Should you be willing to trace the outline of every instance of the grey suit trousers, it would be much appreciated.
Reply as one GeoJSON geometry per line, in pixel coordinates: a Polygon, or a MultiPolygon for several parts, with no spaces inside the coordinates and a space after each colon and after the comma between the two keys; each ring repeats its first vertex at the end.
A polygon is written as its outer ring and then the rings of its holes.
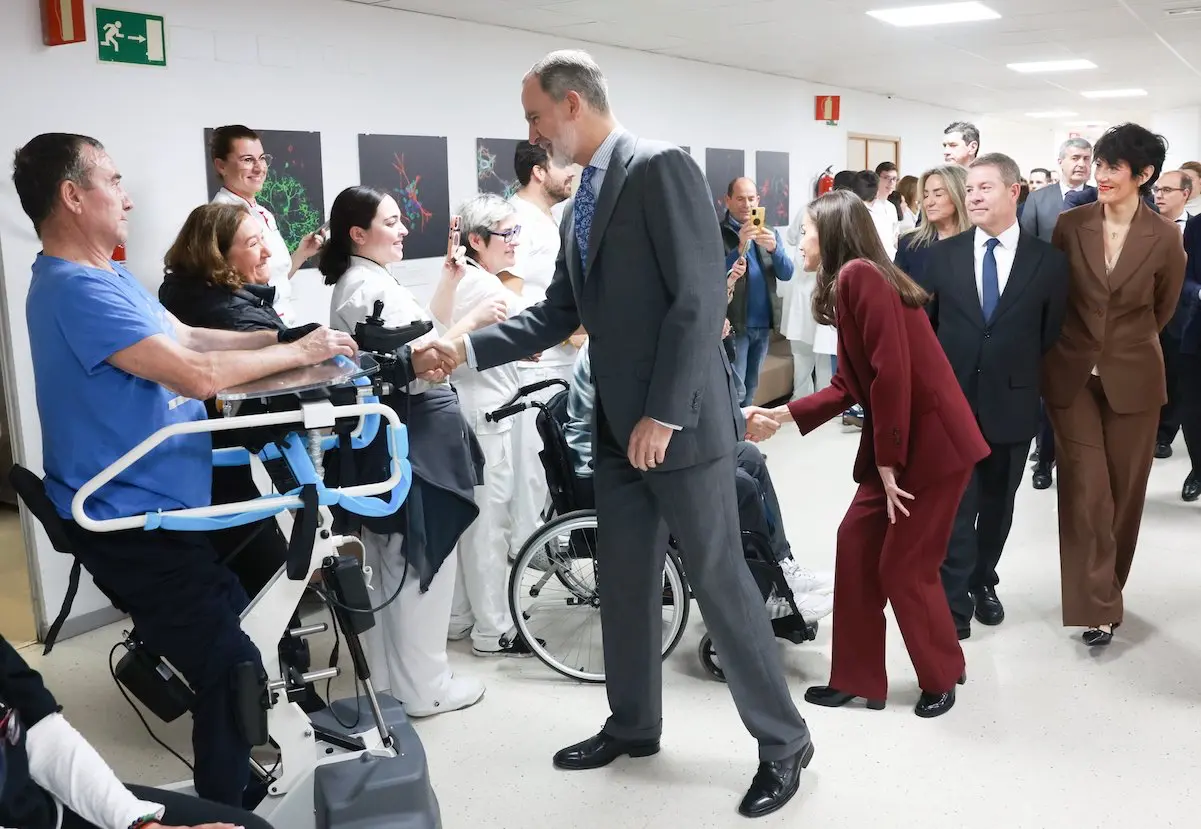
{"type": "Polygon", "coordinates": [[[643,473],[633,468],[598,409],[594,482],[598,515],[597,565],[607,689],[611,715],[603,730],[616,739],[658,740],[662,726],[662,576],[669,529],[678,542],[686,576],[706,623],[743,723],[758,742],[761,761],[779,760],[795,754],[810,742],[809,730],[790,696],[764,602],[743,557],[735,492],[735,460],[733,452],[713,461],[674,471],[643,473]]]}

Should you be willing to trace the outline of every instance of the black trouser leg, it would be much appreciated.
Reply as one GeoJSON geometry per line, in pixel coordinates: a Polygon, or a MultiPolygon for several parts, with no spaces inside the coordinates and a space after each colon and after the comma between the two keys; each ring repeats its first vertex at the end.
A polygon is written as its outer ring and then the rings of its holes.
{"type": "Polygon", "coordinates": [[[761,451],[751,442],[741,441],[736,448],[736,460],[739,478],[744,476],[751,481],[736,480],[742,529],[747,530],[755,529],[753,525],[761,525],[766,528],[766,534],[776,561],[783,561],[793,557],[784,531],[781,509],[766,462],[761,451]],[[744,510],[744,495],[743,490],[747,482],[753,482],[758,496],[756,501],[748,503],[744,510]]]}
{"type": "Polygon", "coordinates": [[[1180,421],[1191,463],[1191,473],[1201,475],[1201,354],[1180,354],[1178,377],[1180,400],[1180,421]]]}
{"type": "Polygon", "coordinates": [[[956,513],[945,559],[940,569],[941,580],[957,629],[969,627],[974,609],[974,605],[969,594],[970,582],[975,570],[978,551],[976,527],[980,496],[978,465],[965,490],[956,513]]]}
{"type": "Polygon", "coordinates": [[[1176,437],[1181,425],[1179,408],[1181,364],[1180,339],[1165,332],[1159,336],[1164,359],[1168,401],[1161,407],[1160,418],[1156,440],[1157,444],[1171,445],[1176,437]]]}
{"type": "Polygon", "coordinates": [[[979,488],[979,509],[976,528],[977,555],[975,568],[968,587],[973,590],[983,587],[995,587],[999,582],[996,569],[1012,525],[1015,497],[1025,466],[1028,443],[1012,444],[990,444],[991,454],[976,466],[979,488]]]}
{"type": "Polygon", "coordinates": [[[1039,455],[1037,469],[1050,472],[1055,460],[1055,438],[1045,403],[1041,403],[1040,410],[1040,428],[1038,438],[1039,455]]]}
{"type": "MultiPolygon", "coordinates": [[[[238,808],[212,802],[177,792],[134,785],[126,786],[139,800],[161,804],[165,809],[162,825],[183,827],[202,826],[213,824],[227,824],[252,829],[272,829],[271,824],[251,813],[238,808]]],[[[100,829],[68,810],[64,810],[61,829],[100,829]]]]}

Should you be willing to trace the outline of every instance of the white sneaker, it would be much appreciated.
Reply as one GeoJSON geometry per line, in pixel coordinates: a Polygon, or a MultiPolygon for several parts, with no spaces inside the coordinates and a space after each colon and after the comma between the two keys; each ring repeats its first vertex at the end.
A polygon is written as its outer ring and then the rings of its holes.
{"type": "Polygon", "coordinates": [[[794,592],[794,600],[801,615],[806,623],[813,623],[832,614],[834,598],[832,593],[816,594],[798,594],[794,592]]]}
{"type": "Polygon", "coordinates": [[[468,708],[479,702],[485,692],[485,686],[481,681],[468,677],[452,676],[449,686],[441,698],[423,706],[403,705],[406,715],[411,718],[422,718],[468,708]]]}
{"type": "Polygon", "coordinates": [[[795,597],[810,594],[828,594],[833,592],[834,588],[833,579],[825,574],[820,575],[799,565],[795,560],[790,558],[780,562],[780,566],[786,580],[795,597]]]}

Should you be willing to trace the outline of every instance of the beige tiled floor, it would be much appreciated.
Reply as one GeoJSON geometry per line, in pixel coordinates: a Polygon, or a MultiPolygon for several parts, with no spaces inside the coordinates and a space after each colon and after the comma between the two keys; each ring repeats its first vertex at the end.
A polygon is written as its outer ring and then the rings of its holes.
{"type": "Polygon", "coordinates": [[[33,640],[36,635],[30,591],[26,553],[18,513],[14,508],[0,503],[0,630],[10,641],[23,643],[33,640]]]}
{"type": "MultiPolygon", "coordinates": [[[[1180,503],[1179,488],[1188,464],[1179,445],[1177,458],[1156,462],[1139,553],[1126,595],[1128,612],[1117,642],[1105,652],[1091,653],[1060,622],[1054,491],[1034,492],[1024,480],[1014,528],[1001,570],[1008,620],[998,629],[979,628],[965,646],[971,676],[951,714],[929,722],[910,713],[918,690],[899,636],[890,628],[891,694],[886,711],[825,710],[800,703],[813,731],[817,753],[796,803],[760,825],[844,829],[922,827],[926,829],[1059,829],[1196,827],[1197,782],[1201,777],[1201,645],[1192,634],[1201,624],[1201,506],[1180,503]]],[[[419,723],[448,829],[525,829],[563,825],[601,829],[745,827],[733,811],[755,768],[755,749],[739,721],[725,687],[705,678],[694,654],[702,623],[696,613],[691,630],[665,668],[664,753],[652,759],[621,761],[601,771],[565,774],[550,767],[553,750],[597,731],[607,711],[604,690],[563,680],[534,661],[480,661],[458,642],[451,649],[455,669],[484,677],[489,691],[478,707],[419,723]]],[[[115,628],[62,643],[49,660],[29,651],[75,721],[126,778],[154,783],[180,778],[182,768],[149,741],[108,678],[105,658],[117,632],[115,628]]],[[[836,527],[854,489],[849,473],[858,437],[830,426],[807,438],[785,433],[766,445],[798,558],[817,568],[831,568],[836,527]]],[[[806,686],[828,679],[829,628],[813,644],[783,647],[788,676],[798,702],[806,686]]],[[[187,724],[155,727],[183,752],[187,750],[187,724]]]]}

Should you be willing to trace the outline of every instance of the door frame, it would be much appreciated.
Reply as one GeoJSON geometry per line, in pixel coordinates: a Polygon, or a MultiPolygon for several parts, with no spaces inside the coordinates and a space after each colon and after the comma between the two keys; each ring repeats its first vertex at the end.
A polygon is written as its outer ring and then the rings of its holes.
{"type": "Polygon", "coordinates": [[[848,132],[846,136],[847,140],[855,139],[865,141],[865,146],[867,141],[886,141],[895,143],[896,147],[896,162],[898,169],[902,168],[902,151],[903,147],[902,140],[899,136],[892,136],[852,132],[848,132]]]}

